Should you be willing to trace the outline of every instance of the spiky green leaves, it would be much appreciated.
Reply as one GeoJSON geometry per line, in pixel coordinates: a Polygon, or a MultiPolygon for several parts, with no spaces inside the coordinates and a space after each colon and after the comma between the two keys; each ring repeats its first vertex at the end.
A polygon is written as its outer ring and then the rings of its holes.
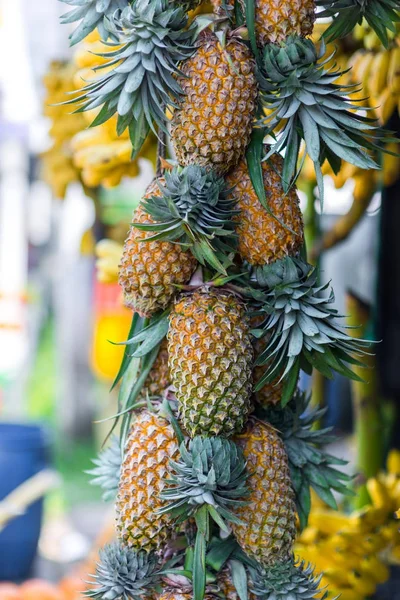
{"type": "Polygon", "coordinates": [[[234,209],[234,202],[229,198],[224,179],[200,166],[195,165],[182,168],[178,167],[169,172],[165,172],[165,184],[158,183],[161,194],[143,200],[142,205],[146,213],[150,215],[155,222],[151,224],[133,223],[134,227],[146,231],[155,232],[145,240],[166,240],[179,243],[185,247],[189,247],[197,260],[203,265],[207,263],[220,272],[225,273],[225,269],[223,265],[226,255],[235,250],[235,243],[236,239],[233,218],[237,213],[234,209]]]}
{"type": "Polygon", "coordinates": [[[217,437],[209,438],[198,436],[189,441],[188,446],[183,441],[180,446],[180,460],[170,462],[170,471],[169,486],[164,489],[160,497],[168,502],[160,512],[170,512],[179,523],[191,517],[195,519],[197,529],[193,560],[193,584],[194,600],[202,600],[205,594],[206,578],[206,547],[211,538],[210,520],[214,521],[220,528],[229,533],[226,521],[241,523],[231,510],[246,504],[246,497],[249,492],[246,486],[247,474],[245,461],[242,451],[231,441],[217,437]]]}
{"type": "Polygon", "coordinates": [[[137,0],[134,4],[124,9],[119,19],[108,22],[110,31],[118,41],[110,44],[111,51],[101,55],[109,59],[101,68],[107,69],[106,73],[83,88],[83,93],[72,101],[81,103],[79,110],[84,111],[103,106],[93,125],[97,125],[107,121],[113,114],[118,113],[117,131],[119,135],[128,127],[134,152],[139,150],[150,128],[155,129],[155,125],[166,131],[166,123],[165,109],[167,105],[174,104],[181,94],[181,89],[174,75],[179,73],[178,66],[180,62],[190,57],[193,52],[193,29],[187,27],[187,17],[182,8],[169,3],[168,0],[137,0]]]}
{"type": "Polygon", "coordinates": [[[100,552],[100,558],[95,575],[91,576],[93,587],[84,594],[88,597],[103,600],[142,600],[146,598],[151,598],[155,586],[159,580],[157,561],[154,555],[141,552],[137,552],[118,543],[104,547],[100,552]]]}
{"type": "Polygon", "coordinates": [[[267,336],[268,341],[265,349],[257,358],[255,365],[266,365],[266,371],[256,384],[256,390],[260,389],[268,382],[272,382],[279,374],[285,382],[283,393],[283,405],[289,400],[295,390],[300,368],[310,373],[313,366],[328,378],[332,378],[335,371],[347,377],[358,380],[358,376],[348,367],[347,363],[361,365],[355,357],[366,353],[370,343],[365,340],[351,338],[337,320],[341,317],[333,306],[334,296],[332,289],[326,294],[329,284],[319,286],[317,270],[301,260],[288,257],[263,268],[262,288],[259,292],[255,305],[259,318],[264,317],[262,322],[253,333],[258,337],[267,336]]]}
{"type": "Polygon", "coordinates": [[[347,462],[337,458],[324,451],[324,446],[336,439],[331,434],[332,428],[313,429],[314,424],[318,422],[325,413],[325,409],[313,409],[309,407],[310,397],[298,390],[286,407],[266,407],[259,412],[263,418],[279,431],[283,439],[288,457],[292,484],[296,495],[296,502],[301,529],[306,527],[311,506],[311,487],[332,509],[337,509],[337,504],[332,492],[336,491],[342,494],[352,494],[345,485],[352,478],[335,468],[347,462]]]}
{"type": "Polygon", "coordinates": [[[93,460],[95,468],[86,472],[94,477],[93,478],[90,483],[101,487],[103,491],[102,497],[104,501],[114,500],[116,496],[118,488],[122,461],[122,456],[119,438],[116,436],[112,436],[109,446],[100,452],[98,458],[93,460]]]}
{"type": "Polygon", "coordinates": [[[388,30],[396,35],[396,30],[395,23],[400,21],[400,9],[398,0],[316,0],[316,5],[324,9],[317,14],[319,18],[332,17],[333,21],[323,34],[328,42],[349,35],[358,22],[361,24],[363,17],[377,35],[384,46],[387,47],[389,43],[388,34],[388,30]]]}
{"type": "Polygon", "coordinates": [[[272,144],[266,158],[277,152],[285,151],[282,181],[286,192],[298,174],[298,159],[302,139],[305,143],[305,150],[314,164],[321,200],[323,196],[323,180],[321,170],[322,163],[327,159],[336,173],[338,170],[342,159],[363,169],[379,168],[366,151],[377,147],[375,142],[383,135],[378,135],[375,121],[352,111],[362,108],[351,102],[351,93],[356,91],[357,86],[353,85],[347,86],[335,83],[343,73],[335,67],[326,70],[324,66],[331,56],[320,62],[325,52],[325,46],[322,42],[319,52],[311,40],[297,37],[290,37],[284,46],[270,44],[265,47],[263,58],[263,73],[261,79],[262,94],[261,101],[270,114],[262,119],[269,133],[281,126],[276,142],[272,144]]]}
{"type": "Polygon", "coordinates": [[[245,498],[249,494],[246,485],[247,473],[242,451],[231,441],[218,437],[208,438],[197,436],[189,442],[188,447],[183,442],[180,447],[181,456],[179,461],[171,461],[171,475],[169,481],[170,485],[162,493],[161,497],[169,502],[162,512],[170,512],[182,521],[197,513],[200,508],[205,507],[212,518],[222,527],[226,529],[223,519],[237,522],[237,517],[231,512],[232,508],[246,504],[245,498]]]}
{"type": "Polygon", "coordinates": [[[320,598],[320,600],[325,600],[328,596],[328,592],[320,589],[321,576],[315,575],[313,567],[303,561],[296,564],[293,560],[285,563],[276,563],[274,566],[267,569],[249,569],[251,581],[251,590],[256,596],[262,600],[309,600],[315,598],[320,598]]]}
{"type": "Polygon", "coordinates": [[[111,18],[128,6],[130,0],[59,0],[62,2],[74,7],[71,11],[61,16],[61,24],[68,24],[80,21],[77,27],[69,37],[71,46],[81,41],[97,28],[101,38],[105,41],[111,36],[110,32],[106,26],[105,18],[111,18]]]}

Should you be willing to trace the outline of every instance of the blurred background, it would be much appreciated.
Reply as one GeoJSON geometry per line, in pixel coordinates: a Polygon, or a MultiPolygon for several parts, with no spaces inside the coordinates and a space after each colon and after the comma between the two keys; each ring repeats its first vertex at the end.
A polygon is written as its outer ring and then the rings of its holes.
{"type": "MultiPolygon", "coordinates": [[[[92,69],[101,59],[94,54],[103,48],[95,33],[71,51],[68,39],[68,27],[58,24],[66,6],[55,0],[0,0],[0,265],[0,557],[0,580],[19,581],[33,577],[57,582],[86,561],[96,536],[111,537],[112,509],[101,502],[101,490],[91,484],[87,474],[110,426],[109,418],[116,412],[116,392],[108,393],[124,348],[110,343],[126,340],[132,315],[122,305],[116,278],[116,267],[132,214],[153,174],[157,141],[150,139],[137,162],[130,162],[130,143],[125,137],[118,138],[110,124],[87,129],[94,115],[72,114],[72,107],[56,105],[94,75],[92,69]],[[13,508],[9,494],[39,471],[44,476],[18,496],[13,508]],[[36,500],[45,490],[44,511],[36,500]],[[21,545],[27,554],[21,559],[21,545]]],[[[348,324],[361,326],[357,334],[379,341],[366,384],[352,384],[339,377],[328,383],[319,374],[311,381],[304,376],[300,385],[313,390],[314,403],[327,407],[323,425],[332,426],[340,438],[331,451],[350,460],[349,473],[360,472],[360,485],[383,469],[388,449],[399,447],[398,401],[400,394],[400,239],[397,228],[400,221],[399,158],[385,155],[382,173],[366,173],[347,165],[337,177],[326,171],[326,197],[323,215],[316,195],[312,169],[305,163],[299,186],[310,260],[321,265],[323,282],[333,281],[338,312],[353,315],[348,324]]],[[[344,68],[352,65],[355,78],[366,75],[361,64],[369,56],[370,77],[364,83],[372,80],[371,62],[384,52],[369,30],[360,26],[355,37],[339,46],[336,61],[344,68]]],[[[380,98],[377,118],[399,134],[398,98],[383,102],[388,83],[382,77],[377,89],[369,91],[373,101],[380,98]]]]}

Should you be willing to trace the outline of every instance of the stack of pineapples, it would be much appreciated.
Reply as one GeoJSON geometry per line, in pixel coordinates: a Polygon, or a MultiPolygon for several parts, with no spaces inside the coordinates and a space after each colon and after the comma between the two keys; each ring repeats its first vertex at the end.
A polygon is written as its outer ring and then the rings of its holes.
{"type": "Polygon", "coordinates": [[[333,491],[346,493],[347,477],[335,467],[343,463],[324,452],[323,445],[331,439],[329,431],[312,428],[322,412],[308,408],[309,399],[297,390],[300,369],[310,374],[314,367],[330,378],[336,372],[356,378],[349,365],[358,363],[368,343],[348,337],[333,306],[333,292],[318,283],[318,273],[307,263],[302,220],[295,184],[302,156],[311,158],[322,203],[323,187],[322,165],[326,160],[336,173],[343,159],[361,168],[378,168],[371,155],[385,136],[350,97],[357,87],[337,83],[342,73],[324,57],[325,44],[311,41],[318,3],[326,9],[319,14],[334,17],[327,36],[345,35],[364,16],[382,34],[399,16],[395,1],[251,0],[214,2],[214,14],[189,19],[188,13],[200,3],[195,0],[62,0],[73,7],[63,21],[80,23],[70,38],[75,44],[97,27],[108,48],[99,77],[85,85],[78,98],[78,111],[97,111],[93,126],[115,119],[118,136],[128,131],[134,158],[153,131],[160,138],[158,172],[135,213],[119,267],[119,281],[134,318],[116,384],[120,384],[118,414],[121,436],[99,457],[94,474],[109,498],[117,491],[117,543],[104,549],[88,596],[105,600],[137,598],[181,599],[219,596],[291,600],[328,597],[312,567],[294,558],[293,547],[297,528],[307,525],[311,487],[329,506],[336,507],[333,491]],[[176,160],[165,159],[169,135],[176,160]]]}

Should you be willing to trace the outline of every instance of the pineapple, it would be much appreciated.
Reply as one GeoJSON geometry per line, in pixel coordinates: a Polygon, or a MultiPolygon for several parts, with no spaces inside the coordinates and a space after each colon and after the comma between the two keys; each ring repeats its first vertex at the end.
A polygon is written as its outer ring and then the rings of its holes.
{"type": "MultiPolygon", "coordinates": [[[[155,597],[155,600],[193,600],[193,591],[191,585],[179,585],[175,584],[170,586],[165,587],[162,592],[155,597]]],[[[206,591],[204,598],[204,600],[220,600],[218,594],[210,591],[206,591]]]]}
{"type": "Polygon", "coordinates": [[[243,449],[244,455],[247,461],[247,467],[249,474],[248,485],[250,489],[250,505],[237,508],[236,514],[242,522],[241,526],[233,523],[231,527],[238,542],[245,552],[264,566],[272,566],[277,562],[283,563],[292,559],[292,548],[296,533],[296,509],[294,493],[291,482],[287,456],[284,444],[274,427],[251,419],[245,432],[237,437],[237,442],[243,449]]]}
{"type": "Polygon", "coordinates": [[[95,575],[91,575],[91,588],[84,593],[86,597],[102,600],[109,599],[150,600],[154,598],[155,588],[161,581],[160,570],[155,554],[147,554],[143,552],[137,552],[117,542],[100,549],[95,575]]]}
{"type": "Polygon", "coordinates": [[[284,42],[288,36],[295,35],[306,37],[312,35],[315,18],[315,0],[291,0],[287,1],[277,0],[256,0],[255,5],[255,21],[257,42],[259,46],[263,46],[267,44],[280,44],[284,42]]]}
{"type": "Polygon", "coordinates": [[[143,398],[161,396],[162,394],[170,384],[170,381],[168,365],[168,346],[167,341],[165,338],[161,344],[157,357],[147,377],[144,385],[141,391],[139,398],[143,398]]]}
{"type": "Polygon", "coordinates": [[[167,421],[158,414],[144,410],[136,414],[128,438],[121,470],[121,476],[116,504],[117,522],[117,534],[122,543],[132,548],[148,552],[154,549],[158,549],[173,533],[174,527],[172,518],[167,514],[159,514],[159,510],[164,504],[159,495],[166,485],[166,477],[170,460],[178,457],[178,442],[172,427],[167,421]]]}
{"type": "Polygon", "coordinates": [[[215,34],[205,30],[199,37],[199,46],[195,54],[181,65],[183,76],[178,80],[184,94],[172,118],[171,136],[173,145],[178,161],[182,165],[196,164],[223,174],[236,164],[244,153],[249,142],[255,113],[257,94],[257,86],[255,74],[255,63],[247,46],[237,39],[230,37],[223,49],[215,34]]]}
{"type": "MultiPolygon", "coordinates": [[[[227,600],[239,600],[239,596],[235,586],[233,582],[232,574],[229,568],[226,567],[218,574],[217,579],[218,588],[225,598],[227,600]]],[[[248,600],[256,600],[257,597],[252,593],[248,590],[248,600]]]]}
{"type": "MultiPolygon", "coordinates": [[[[189,281],[197,265],[196,260],[191,252],[172,242],[155,240],[143,243],[152,234],[144,232],[135,227],[131,227],[124,249],[119,268],[119,282],[124,292],[124,300],[126,305],[143,316],[150,316],[159,310],[165,309],[170,302],[176,291],[176,285],[185,284],[189,281]]],[[[155,223],[140,205],[136,210],[133,219],[136,223],[155,223]]],[[[146,193],[145,199],[154,196],[160,196],[161,194],[156,182],[152,182],[146,193]]]]}
{"type": "Polygon", "coordinates": [[[109,445],[104,449],[102,449],[97,458],[92,460],[95,466],[92,470],[85,472],[93,476],[90,484],[100,486],[103,491],[102,499],[105,501],[114,500],[118,490],[121,468],[122,457],[119,438],[114,435],[111,439],[109,445]]]}
{"type": "Polygon", "coordinates": [[[241,430],[251,409],[250,397],[252,384],[251,372],[253,355],[245,307],[240,298],[228,291],[205,286],[192,293],[183,295],[177,300],[170,316],[170,325],[168,335],[168,344],[170,375],[179,407],[179,412],[183,427],[191,437],[195,435],[230,435],[241,430]]]}
{"type": "Polygon", "coordinates": [[[262,162],[263,178],[267,202],[272,215],[262,206],[253,187],[245,160],[241,161],[239,165],[230,172],[227,177],[227,184],[240,212],[237,218],[238,250],[241,258],[253,266],[261,266],[278,260],[288,255],[292,256],[298,254],[304,242],[303,223],[298,196],[294,187],[286,195],[282,186],[282,175],[283,159],[275,153],[267,162],[262,162]]]}

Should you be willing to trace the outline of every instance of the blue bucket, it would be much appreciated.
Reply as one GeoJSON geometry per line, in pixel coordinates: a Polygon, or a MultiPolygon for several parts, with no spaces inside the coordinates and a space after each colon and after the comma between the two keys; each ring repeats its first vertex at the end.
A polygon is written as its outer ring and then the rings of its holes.
{"type": "MultiPolygon", "coordinates": [[[[42,427],[34,425],[7,423],[0,423],[0,501],[22,483],[46,467],[48,463],[49,445],[48,437],[42,427]]],[[[0,580],[11,581],[16,581],[28,578],[31,574],[32,567],[37,549],[41,526],[43,507],[43,501],[39,500],[30,506],[24,514],[10,521],[0,533],[0,580]]]]}

